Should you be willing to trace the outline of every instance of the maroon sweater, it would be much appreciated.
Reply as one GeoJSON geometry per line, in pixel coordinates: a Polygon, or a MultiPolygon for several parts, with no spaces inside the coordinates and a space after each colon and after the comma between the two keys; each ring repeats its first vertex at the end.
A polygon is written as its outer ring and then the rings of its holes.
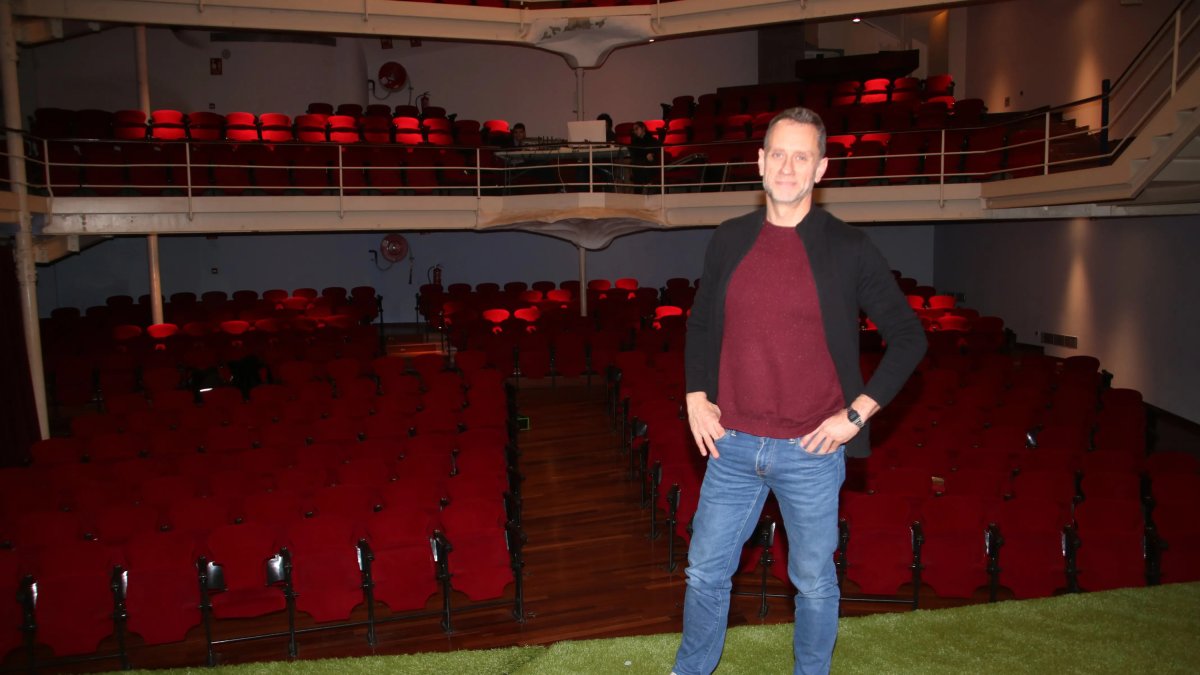
{"type": "Polygon", "coordinates": [[[828,349],[815,282],[804,243],[791,227],[776,227],[769,223],[762,230],[750,251],[733,272],[725,300],[725,317],[719,375],[722,384],[718,401],[722,426],[760,436],[779,438],[800,437],[814,430],[825,419],[843,408],[843,392],[828,349]]]}

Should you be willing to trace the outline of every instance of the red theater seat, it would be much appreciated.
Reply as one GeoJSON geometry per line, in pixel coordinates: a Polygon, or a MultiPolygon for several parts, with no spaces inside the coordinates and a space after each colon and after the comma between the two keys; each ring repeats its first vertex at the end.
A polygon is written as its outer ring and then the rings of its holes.
{"type": "Polygon", "coordinates": [[[207,111],[190,112],[186,117],[187,136],[192,140],[209,141],[220,140],[224,138],[224,127],[226,123],[226,118],[219,114],[207,111]]]}
{"type": "Polygon", "coordinates": [[[257,120],[254,113],[242,112],[231,112],[225,118],[225,136],[227,140],[239,142],[256,141],[260,140],[257,120]]]}
{"type": "Polygon", "coordinates": [[[151,532],[141,534],[131,539],[124,549],[128,573],[127,598],[128,630],[139,635],[146,644],[161,644],[182,641],[189,630],[198,625],[201,619],[197,600],[196,553],[194,541],[189,536],[173,532],[151,532]]]}
{"type": "MultiPolygon", "coordinates": [[[[112,137],[123,140],[141,140],[147,137],[148,129],[146,125],[147,115],[139,110],[119,110],[112,113],[112,137]]],[[[109,138],[108,134],[86,137],[109,138]]]]}
{"type": "Polygon", "coordinates": [[[285,603],[281,591],[266,584],[266,563],[277,553],[278,545],[274,532],[265,526],[248,523],[218,527],[208,537],[205,544],[209,562],[221,566],[224,587],[213,593],[211,597],[213,615],[218,618],[244,618],[260,616],[284,609],[285,603]]]}
{"type": "Polygon", "coordinates": [[[260,114],[259,121],[261,128],[261,137],[263,141],[271,143],[294,141],[294,132],[291,118],[286,114],[268,112],[260,114]]]}
{"type": "Polygon", "coordinates": [[[323,622],[348,619],[354,607],[363,602],[363,579],[359,569],[356,543],[361,534],[351,520],[334,515],[325,514],[312,518],[303,518],[293,521],[287,531],[287,546],[292,555],[293,573],[293,588],[297,597],[296,608],[310,615],[318,622],[323,622]]]}
{"type": "Polygon", "coordinates": [[[156,140],[181,140],[187,137],[184,114],[177,110],[156,110],[151,113],[149,121],[149,137],[156,140]]]}

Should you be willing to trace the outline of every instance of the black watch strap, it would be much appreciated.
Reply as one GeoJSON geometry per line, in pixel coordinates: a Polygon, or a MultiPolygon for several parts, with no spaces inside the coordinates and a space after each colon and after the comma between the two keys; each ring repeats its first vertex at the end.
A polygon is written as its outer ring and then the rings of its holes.
{"type": "Polygon", "coordinates": [[[849,407],[846,409],[848,420],[860,429],[864,428],[865,422],[856,410],[849,407]]]}

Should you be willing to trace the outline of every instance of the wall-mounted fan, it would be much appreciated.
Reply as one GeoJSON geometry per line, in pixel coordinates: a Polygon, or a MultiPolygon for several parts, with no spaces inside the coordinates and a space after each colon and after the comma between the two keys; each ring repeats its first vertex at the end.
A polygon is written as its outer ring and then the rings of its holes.
{"type": "Polygon", "coordinates": [[[383,88],[394,91],[403,88],[408,82],[408,77],[407,72],[403,65],[396,62],[389,61],[380,66],[378,73],[378,81],[383,88]]]}
{"type": "Polygon", "coordinates": [[[380,251],[383,257],[388,261],[392,263],[401,261],[408,257],[409,251],[409,244],[403,235],[393,233],[385,236],[382,240],[380,246],[380,251]]]}

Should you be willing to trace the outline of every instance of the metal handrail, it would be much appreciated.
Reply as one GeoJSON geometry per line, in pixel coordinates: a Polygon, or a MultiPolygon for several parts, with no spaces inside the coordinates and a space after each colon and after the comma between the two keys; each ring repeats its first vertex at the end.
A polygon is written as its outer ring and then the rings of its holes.
{"type": "MultiPolygon", "coordinates": [[[[1129,101],[1113,115],[1113,121],[1119,121],[1134,103],[1145,103],[1141,96],[1163,72],[1164,67],[1170,64],[1169,86],[1160,95],[1156,96],[1149,107],[1153,109],[1174,93],[1178,82],[1195,68],[1196,58],[1191,59],[1180,68],[1179,55],[1182,44],[1195,35],[1200,17],[1193,17],[1187,26],[1182,26],[1185,16],[1196,8],[1196,0],[1182,0],[1168,18],[1147,42],[1131,64],[1114,83],[1109,94],[1110,98],[1129,101]],[[1135,76],[1147,63],[1151,66],[1148,73],[1141,77],[1135,76]],[[1159,47],[1165,50],[1156,61],[1152,61],[1152,56],[1159,47]]],[[[1135,130],[1148,116],[1143,114],[1133,126],[1135,130]]]]}
{"type": "Polygon", "coordinates": [[[1190,0],[1181,0],[1176,7],[1155,32],[1153,37],[1145,43],[1120,75],[1116,78],[1115,82],[1119,83],[1124,81],[1139,65],[1156,41],[1156,37],[1161,34],[1174,24],[1176,15],[1190,0]]]}

